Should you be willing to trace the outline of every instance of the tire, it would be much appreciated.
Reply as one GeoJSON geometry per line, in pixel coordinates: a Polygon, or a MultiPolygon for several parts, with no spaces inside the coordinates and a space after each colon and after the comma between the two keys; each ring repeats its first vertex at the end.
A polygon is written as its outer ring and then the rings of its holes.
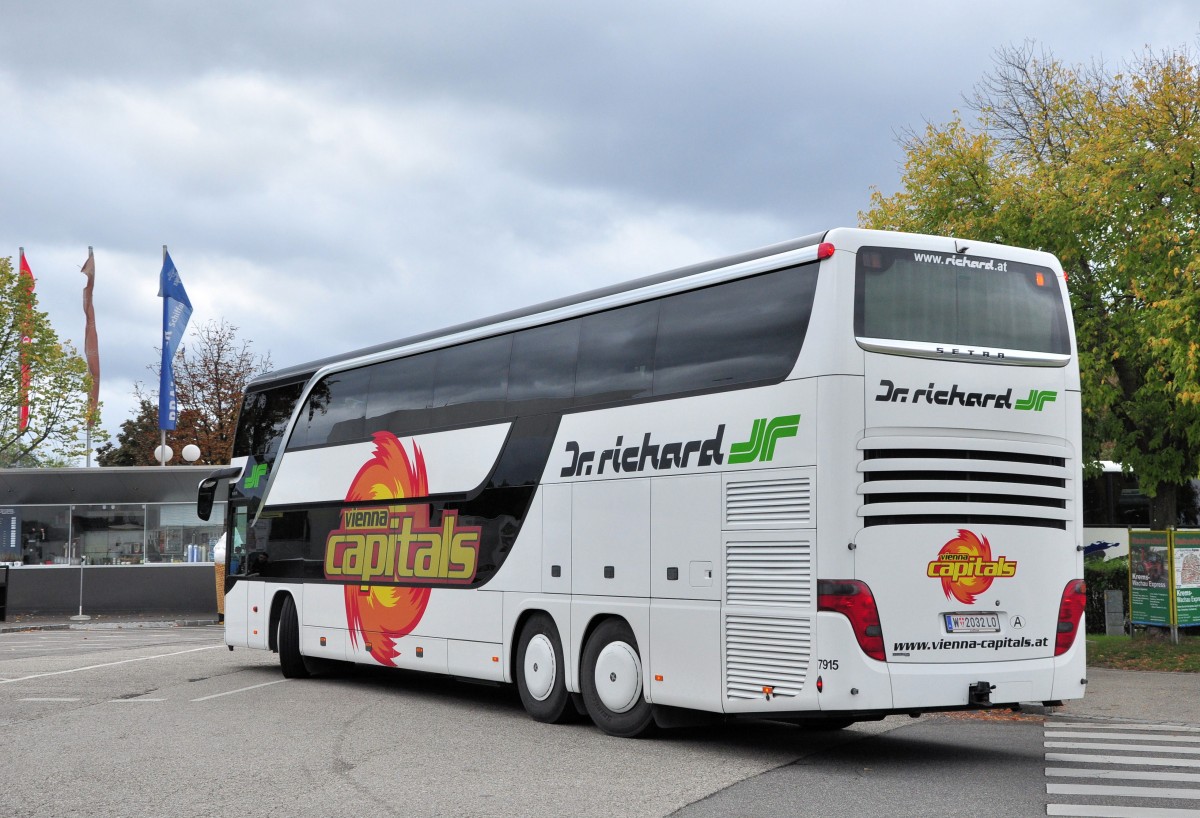
{"type": "Polygon", "coordinates": [[[565,685],[565,665],[561,643],[555,624],[549,615],[539,613],[531,617],[523,626],[519,640],[514,673],[523,706],[532,719],[545,723],[562,723],[573,720],[577,714],[565,685]]]}
{"type": "Polygon", "coordinates": [[[294,600],[290,595],[286,595],[283,601],[278,625],[277,640],[282,675],[286,678],[309,678],[310,672],[300,651],[300,639],[298,618],[294,600]]]}
{"type": "Polygon", "coordinates": [[[583,653],[581,685],[585,706],[592,721],[605,733],[619,737],[636,737],[645,734],[654,725],[651,704],[645,700],[642,679],[642,667],[635,637],[629,625],[622,619],[607,619],[597,627],[586,643],[583,653]]]}

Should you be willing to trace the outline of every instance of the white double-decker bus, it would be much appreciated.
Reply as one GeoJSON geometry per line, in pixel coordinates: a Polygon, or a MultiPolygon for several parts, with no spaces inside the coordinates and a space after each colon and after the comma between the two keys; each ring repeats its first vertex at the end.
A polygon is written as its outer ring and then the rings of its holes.
{"type": "Polygon", "coordinates": [[[530,716],[551,723],[585,713],[606,733],[625,736],[702,717],[757,716],[834,727],[887,715],[1079,698],[1084,690],[1079,381],[1066,287],[1060,264],[1047,253],[951,238],[840,229],[276,372],[256,380],[246,392],[232,464],[200,485],[201,517],[227,485],[229,546],[224,638],[229,646],[277,650],[284,675],[303,678],[332,659],[516,684],[530,716]]]}

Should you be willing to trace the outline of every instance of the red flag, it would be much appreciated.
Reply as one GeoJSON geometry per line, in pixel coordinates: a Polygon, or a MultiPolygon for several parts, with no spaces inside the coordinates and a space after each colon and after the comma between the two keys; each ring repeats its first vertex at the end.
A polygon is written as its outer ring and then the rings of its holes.
{"type": "Polygon", "coordinates": [[[19,273],[21,285],[26,287],[29,294],[29,299],[19,319],[22,345],[20,354],[21,366],[21,382],[19,394],[19,407],[20,413],[19,432],[23,433],[28,426],[30,413],[29,398],[31,379],[31,371],[27,357],[26,347],[32,342],[33,296],[35,285],[34,277],[25,256],[23,248],[19,248],[20,259],[19,264],[19,273]]]}
{"type": "Polygon", "coordinates": [[[93,292],[95,269],[92,248],[89,246],[89,255],[80,271],[88,278],[83,291],[83,309],[85,316],[84,352],[91,380],[89,395],[89,414],[87,424],[88,429],[92,428],[97,410],[100,378],[100,370],[98,348],[98,341],[93,303],[93,292]]]}

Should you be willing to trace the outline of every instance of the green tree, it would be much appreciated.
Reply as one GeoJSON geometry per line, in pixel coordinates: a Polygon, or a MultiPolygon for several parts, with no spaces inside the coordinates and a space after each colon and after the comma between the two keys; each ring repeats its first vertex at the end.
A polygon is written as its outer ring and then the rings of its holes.
{"type": "Polygon", "coordinates": [[[86,454],[84,435],[88,418],[88,390],[90,382],[85,361],[68,342],[59,340],[46,313],[38,309],[36,293],[29,290],[13,267],[11,258],[0,258],[0,466],[62,465],[86,454]],[[29,422],[25,431],[20,429],[21,381],[22,361],[28,366],[30,375],[29,400],[29,422]],[[23,328],[28,328],[29,344],[22,344],[23,328]]]}
{"type": "Polygon", "coordinates": [[[874,190],[871,209],[859,215],[863,226],[946,234],[1046,249],[1062,260],[1073,302],[1081,370],[1085,460],[1115,459],[1132,469],[1152,503],[1152,525],[1173,525],[1176,512],[1175,487],[1200,473],[1200,337],[1193,317],[1200,314],[1200,235],[1197,231],[1200,209],[1200,65],[1189,50],[1140,54],[1112,73],[1102,64],[1067,66],[1028,44],[997,51],[993,69],[966,100],[978,119],[969,125],[957,114],[949,123],[902,136],[906,157],[900,191],[888,197],[874,190]]]}

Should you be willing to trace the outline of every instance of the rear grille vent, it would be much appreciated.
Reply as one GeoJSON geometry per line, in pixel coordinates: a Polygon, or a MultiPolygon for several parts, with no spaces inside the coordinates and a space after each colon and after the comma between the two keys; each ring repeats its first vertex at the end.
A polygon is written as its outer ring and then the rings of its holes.
{"type": "Polygon", "coordinates": [[[1065,529],[1074,512],[1069,505],[1073,496],[1072,473],[1075,464],[1066,447],[980,439],[946,438],[870,438],[859,444],[863,451],[860,513],[866,526],[935,523],[966,524],[1002,524],[1065,529]]]}
{"type": "Polygon", "coordinates": [[[727,604],[776,607],[809,607],[812,603],[812,590],[811,543],[807,541],[787,542],[760,541],[746,542],[730,541],[726,543],[725,581],[727,604]]]}
{"type": "Polygon", "coordinates": [[[797,696],[804,687],[811,650],[811,622],[807,619],[788,619],[726,614],[725,619],[725,685],[727,699],[763,699],[768,688],[771,696],[797,696]]]}

